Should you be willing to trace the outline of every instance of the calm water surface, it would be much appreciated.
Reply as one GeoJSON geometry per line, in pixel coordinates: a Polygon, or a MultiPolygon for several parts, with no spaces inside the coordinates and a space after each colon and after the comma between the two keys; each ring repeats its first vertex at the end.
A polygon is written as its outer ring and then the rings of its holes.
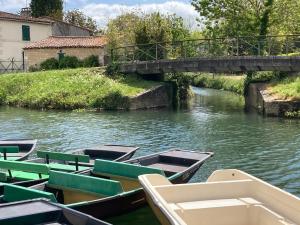
{"type": "MultiPolygon", "coordinates": [[[[300,121],[274,118],[264,118],[255,114],[246,114],[243,110],[243,98],[227,92],[195,88],[195,98],[191,109],[178,111],[166,110],[130,112],[108,112],[100,113],[78,112],[45,112],[3,107],[0,111],[0,123],[2,128],[0,132],[0,138],[35,138],[39,139],[38,149],[42,150],[65,151],[78,148],[93,146],[98,144],[113,143],[136,145],[142,147],[136,155],[138,156],[160,151],[175,147],[187,149],[214,150],[215,156],[193,177],[192,182],[204,181],[213,170],[224,168],[236,168],[244,170],[294,194],[300,196],[300,121]]],[[[144,221],[149,221],[149,224],[155,224],[155,219],[149,209],[145,208],[134,214],[112,220],[116,224],[140,224],[144,221]]]]}

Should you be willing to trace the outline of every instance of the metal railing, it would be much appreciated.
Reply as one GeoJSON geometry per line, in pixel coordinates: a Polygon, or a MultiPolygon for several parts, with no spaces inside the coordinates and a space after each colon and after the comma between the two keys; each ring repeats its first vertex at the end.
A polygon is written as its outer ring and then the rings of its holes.
{"type": "Polygon", "coordinates": [[[168,42],[144,44],[119,47],[111,50],[111,58],[113,62],[127,62],[148,61],[168,59],[182,59],[200,57],[223,57],[246,56],[274,56],[285,55],[287,56],[300,54],[300,34],[294,35],[261,36],[255,36],[227,38],[201,39],[177,41],[175,42],[168,42]]]}
{"type": "Polygon", "coordinates": [[[9,60],[0,60],[0,74],[6,73],[19,72],[23,72],[25,69],[24,61],[17,61],[13,59],[9,60]]]}

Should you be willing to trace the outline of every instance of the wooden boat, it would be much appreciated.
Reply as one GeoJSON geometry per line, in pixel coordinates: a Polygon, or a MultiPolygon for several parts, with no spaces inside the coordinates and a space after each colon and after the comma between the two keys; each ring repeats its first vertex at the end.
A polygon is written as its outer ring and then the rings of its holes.
{"type": "Polygon", "coordinates": [[[213,156],[213,152],[201,152],[176,149],[170,150],[134,159],[124,162],[112,162],[101,160],[96,160],[93,170],[83,172],[83,174],[94,177],[109,179],[120,182],[124,193],[121,194],[78,204],[69,205],[69,207],[79,211],[93,216],[100,219],[111,217],[132,211],[146,204],[145,194],[138,181],[138,176],[144,174],[160,174],[167,177],[171,182],[178,183],[183,183],[188,182],[204,163],[208,159],[213,156]]]}
{"type": "Polygon", "coordinates": [[[94,165],[94,161],[97,159],[101,159],[115,161],[119,161],[119,162],[127,160],[131,158],[139,148],[139,147],[132,146],[118,145],[102,145],[104,146],[100,146],[92,148],[82,149],[76,150],[71,152],[72,154],[87,155],[91,158],[89,163],[81,163],[81,165],[88,166],[92,167],[94,165]]]}
{"type": "Polygon", "coordinates": [[[0,143],[0,159],[8,160],[21,161],[28,159],[29,155],[33,152],[36,146],[37,140],[21,139],[9,139],[5,140],[1,140],[0,143]]]}
{"type": "Polygon", "coordinates": [[[108,223],[98,220],[89,216],[65,207],[55,204],[49,202],[45,200],[30,200],[32,201],[27,201],[5,204],[0,206],[0,225],[43,225],[41,224],[48,225],[109,225],[108,223]]]}
{"type": "Polygon", "coordinates": [[[236,170],[218,170],[213,173],[205,183],[187,184],[173,185],[169,180],[162,176],[157,174],[145,175],[140,176],[139,179],[147,195],[147,200],[160,221],[162,225],[204,225],[208,224],[213,225],[275,225],[293,225],[300,224],[300,199],[286,192],[242,171],[236,170]]]}
{"type": "MultiPolygon", "coordinates": [[[[36,185],[30,188],[47,193],[51,193],[51,201],[55,195],[55,200],[62,204],[65,204],[69,207],[92,216],[96,218],[101,219],[126,213],[143,206],[146,202],[144,193],[138,181],[138,176],[144,174],[160,174],[165,176],[165,172],[159,168],[155,168],[121,162],[115,162],[104,160],[96,160],[93,170],[85,171],[80,174],[73,174],[56,171],[50,171],[49,181],[45,183],[36,185]]],[[[172,175],[169,179],[177,182],[182,181],[186,181],[191,178],[194,173],[206,160],[212,156],[212,152],[204,153],[198,152],[198,159],[182,161],[182,164],[187,166],[180,171],[172,175]]],[[[20,187],[14,187],[17,189],[13,192],[19,192],[20,187]]],[[[176,163],[181,162],[176,156],[176,163]]],[[[26,197],[26,193],[19,196],[26,197]]],[[[21,201],[26,199],[17,199],[21,201]]],[[[167,154],[165,152],[161,154],[167,154]]],[[[42,197],[38,195],[36,197],[42,197]]]]}
{"type": "MultiPolygon", "coordinates": [[[[53,152],[46,152],[38,151],[37,155],[41,157],[37,159],[25,161],[20,162],[16,161],[0,160],[0,168],[3,172],[0,172],[0,182],[5,183],[13,183],[22,186],[27,187],[47,181],[49,177],[49,171],[52,170],[69,172],[74,173],[81,172],[90,168],[77,165],[81,162],[89,162],[89,157],[84,155],[75,155],[63,153],[53,152]],[[75,165],[70,165],[65,162],[74,161],[75,165]]],[[[3,193],[3,185],[0,185],[0,194],[3,193]]]]}

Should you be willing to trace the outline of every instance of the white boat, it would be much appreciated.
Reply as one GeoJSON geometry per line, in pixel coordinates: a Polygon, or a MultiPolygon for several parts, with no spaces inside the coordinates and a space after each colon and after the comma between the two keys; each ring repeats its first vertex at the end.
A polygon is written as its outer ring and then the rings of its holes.
{"type": "Polygon", "coordinates": [[[147,200],[157,217],[163,225],[257,225],[300,225],[300,199],[293,195],[244,172],[237,170],[216,170],[208,179],[206,183],[182,184],[175,185],[169,182],[169,180],[160,175],[145,175],[139,176],[139,180],[143,187],[147,196],[147,200]]]}

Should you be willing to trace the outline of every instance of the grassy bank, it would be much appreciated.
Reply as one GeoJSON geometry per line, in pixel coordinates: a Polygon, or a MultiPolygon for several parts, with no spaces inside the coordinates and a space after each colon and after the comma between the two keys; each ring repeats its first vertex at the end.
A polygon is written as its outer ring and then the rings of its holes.
{"type": "Polygon", "coordinates": [[[129,97],[134,96],[158,84],[157,82],[151,82],[140,79],[134,76],[119,76],[109,77],[104,75],[104,69],[74,69],[15,74],[0,75],[0,103],[3,105],[8,105],[40,109],[69,109],[92,108],[111,109],[124,108],[128,108],[129,102],[129,97]]]}
{"type": "Polygon", "coordinates": [[[224,90],[234,92],[239,94],[243,94],[244,92],[244,86],[245,76],[236,76],[218,75],[214,75],[207,73],[201,73],[197,74],[188,75],[191,76],[192,84],[193,86],[210,88],[224,90]]]}
{"type": "Polygon", "coordinates": [[[268,90],[274,95],[277,96],[282,99],[292,100],[296,100],[299,101],[300,99],[300,77],[293,77],[289,78],[286,78],[280,81],[275,82],[270,86],[268,90]]]}

